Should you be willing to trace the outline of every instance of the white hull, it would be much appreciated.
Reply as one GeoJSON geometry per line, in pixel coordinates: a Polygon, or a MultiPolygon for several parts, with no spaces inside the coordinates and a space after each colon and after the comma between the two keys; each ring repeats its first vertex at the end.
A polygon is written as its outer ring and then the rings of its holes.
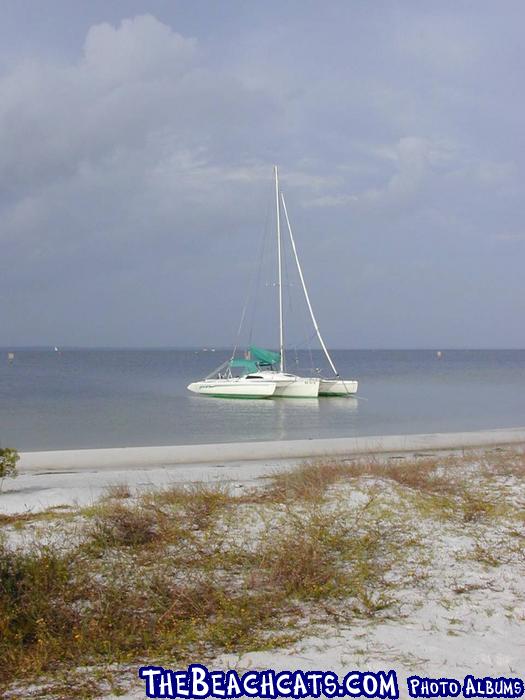
{"type": "Polygon", "coordinates": [[[317,398],[319,391],[319,379],[295,377],[293,380],[286,384],[284,383],[277,383],[274,395],[275,397],[290,398],[317,398]]]}
{"type": "Polygon", "coordinates": [[[352,380],[332,380],[320,379],[319,394],[321,396],[330,396],[353,395],[357,393],[358,387],[358,381],[352,380]]]}
{"type": "Polygon", "coordinates": [[[256,377],[224,378],[208,379],[192,383],[186,388],[195,393],[218,397],[230,398],[317,398],[319,391],[320,380],[316,378],[305,378],[290,374],[275,372],[260,372],[256,377]]]}
{"type": "Polygon", "coordinates": [[[259,373],[261,377],[268,381],[274,381],[276,385],[274,397],[285,398],[317,398],[319,390],[319,384],[320,380],[317,378],[302,377],[284,372],[268,371],[264,371],[259,373]]]}
{"type": "Polygon", "coordinates": [[[244,378],[230,378],[228,379],[213,379],[194,382],[187,386],[188,390],[195,393],[218,397],[231,398],[268,398],[274,395],[276,387],[275,382],[262,380],[247,380],[244,378]]]}

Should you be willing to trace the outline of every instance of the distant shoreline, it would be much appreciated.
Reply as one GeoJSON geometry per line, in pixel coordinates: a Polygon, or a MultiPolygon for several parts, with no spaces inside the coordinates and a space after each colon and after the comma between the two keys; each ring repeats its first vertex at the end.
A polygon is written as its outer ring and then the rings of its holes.
{"type": "Polygon", "coordinates": [[[305,459],[311,458],[405,452],[470,448],[525,443],[525,426],[507,429],[499,429],[464,432],[353,437],[349,438],[322,438],[295,440],[138,447],[128,447],[22,452],[18,467],[21,473],[35,473],[43,470],[51,472],[97,470],[165,468],[187,465],[201,465],[245,461],[305,459]]]}

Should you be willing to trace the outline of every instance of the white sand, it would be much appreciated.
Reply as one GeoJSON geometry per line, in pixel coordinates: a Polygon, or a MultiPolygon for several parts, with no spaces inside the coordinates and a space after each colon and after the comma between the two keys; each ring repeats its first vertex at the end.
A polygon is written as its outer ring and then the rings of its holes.
{"type": "MultiPolygon", "coordinates": [[[[518,676],[525,680],[525,559],[516,551],[514,558],[497,566],[488,566],[471,558],[479,533],[471,524],[455,526],[437,521],[427,524],[414,519],[413,528],[423,537],[426,554],[431,562],[430,575],[417,585],[409,584],[400,594],[400,615],[393,618],[341,620],[318,626],[299,642],[285,649],[268,652],[254,651],[241,656],[225,655],[214,660],[213,668],[333,670],[342,676],[350,670],[397,670],[402,699],[408,698],[405,681],[408,675],[463,678],[470,673],[479,676],[518,676]]],[[[0,512],[17,512],[94,501],[109,484],[124,483],[136,490],[173,483],[187,483],[197,481],[227,481],[244,488],[256,480],[303,458],[327,455],[359,455],[372,453],[387,458],[400,454],[525,443],[525,428],[464,433],[238,444],[28,453],[22,454],[20,476],[15,480],[6,480],[5,491],[0,497],[0,512]]],[[[490,540],[495,551],[509,537],[507,525],[500,525],[492,532],[490,540]]],[[[138,681],[124,699],[137,700],[145,697],[143,685],[138,681]]],[[[515,494],[517,506],[525,506],[525,493],[522,487],[515,494]]],[[[130,667],[128,678],[132,678],[138,669],[130,667]]]]}
{"type": "Polygon", "coordinates": [[[146,489],[174,483],[181,484],[202,481],[225,481],[248,485],[255,480],[287,467],[295,462],[314,457],[397,453],[469,448],[510,444],[525,443],[525,428],[470,432],[409,435],[214,444],[155,447],[132,447],[34,452],[23,452],[18,466],[19,476],[15,479],[6,479],[0,498],[0,513],[34,512],[57,506],[89,504],[98,499],[111,484],[126,484],[132,489],[146,489]]]}
{"type": "MultiPolygon", "coordinates": [[[[406,567],[406,582],[396,594],[396,602],[390,615],[360,618],[345,614],[345,603],[330,602],[330,607],[342,613],[338,619],[312,626],[304,638],[286,648],[269,651],[254,651],[240,655],[224,654],[213,660],[214,669],[236,668],[239,672],[272,668],[276,670],[334,671],[341,677],[353,670],[396,670],[402,700],[409,700],[406,679],[412,675],[439,678],[448,677],[463,682],[465,676],[519,677],[525,681],[525,560],[518,547],[494,565],[472,556],[478,543],[485,544],[497,556],[513,542],[508,532],[514,527],[514,522],[497,519],[491,522],[456,522],[422,517],[416,511],[412,515],[412,531],[423,547],[414,551],[406,567]]],[[[512,500],[519,509],[525,507],[525,486],[503,476],[493,484],[502,497],[513,493],[512,500]]],[[[128,700],[144,698],[143,684],[137,683],[137,687],[124,696],[128,700]]],[[[384,484],[381,497],[388,498],[388,485],[384,484]]],[[[476,461],[466,467],[476,473],[476,461]]],[[[357,485],[353,484],[349,496],[355,496],[357,485]]],[[[338,486],[339,494],[344,492],[344,486],[338,486]]],[[[408,513],[399,514],[401,521],[408,513]]]]}
{"type": "Polygon", "coordinates": [[[88,449],[22,453],[19,468],[21,472],[58,471],[82,471],[88,469],[107,470],[143,468],[251,460],[307,458],[311,457],[443,449],[451,449],[525,442],[525,427],[470,432],[380,436],[345,438],[332,438],[280,441],[227,443],[171,446],[127,447],[100,449],[88,449]]]}
{"type": "MultiPolygon", "coordinates": [[[[484,543],[497,555],[509,543],[509,528],[514,523],[497,520],[490,524],[479,522],[449,522],[431,518],[427,520],[414,513],[411,527],[423,545],[407,569],[415,568],[416,576],[412,581],[408,570],[406,585],[400,590],[393,615],[368,619],[342,615],[330,623],[320,624],[298,642],[286,648],[269,651],[254,651],[240,655],[224,654],[213,660],[213,669],[235,668],[240,672],[263,669],[317,671],[335,671],[341,679],[348,671],[395,670],[399,681],[400,699],[409,700],[406,679],[412,675],[436,678],[455,678],[461,683],[469,673],[477,677],[518,677],[525,681],[525,559],[517,548],[507,561],[504,555],[498,564],[491,565],[472,556],[478,543],[484,543]]],[[[525,487],[503,476],[500,480],[501,496],[513,493],[513,501],[519,509],[525,505],[525,487]]],[[[123,696],[128,700],[144,698],[143,684],[123,696]]],[[[476,470],[476,461],[464,468],[476,470]]],[[[337,610],[337,602],[330,605],[337,610]]]]}

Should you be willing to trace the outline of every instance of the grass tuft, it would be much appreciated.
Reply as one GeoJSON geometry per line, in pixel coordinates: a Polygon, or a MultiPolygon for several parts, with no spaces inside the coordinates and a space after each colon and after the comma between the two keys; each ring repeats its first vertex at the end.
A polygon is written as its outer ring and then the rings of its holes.
{"type": "Polygon", "coordinates": [[[319,461],[317,462],[307,462],[294,469],[284,472],[275,474],[269,487],[265,490],[263,499],[274,502],[285,502],[299,500],[317,501],[323,498],[328,487],[337,482],[349,474],[349,469],[345,463],[334,461],[319,461]]]}
{"type": "Polygon", "coordinates": [[[145,507],[114,503],[102,505],[93,517],[89,530],[89,541],[94,549],[103,550],[116,547],[132,547],[149,544],[157,540],[160,534],[161,525],[158,513],[145,507]]]}
{"type": "Polygon", "coordinates": [[[132,494],[128,484],[124,483],[116,483],[109,486],[106,490],[105,498],[102,500],[122,500],[131,498],[132,494]]]}
{"type": "Polygon", "coordinates": [[[315,511],[305,517],[289,514],[289,520],[283,531],[269,538],[259,553],[261,571],[265,574],[267,586],[280,590],[287,595],[295,595],[308,598],[329,595],[339,589],[343,582],[343,576],[337,555],[337,541],[333,529],[333,525],[327,516],[315,511]]]}
{"type": "Polygon", "coordinates": [[[173,487],[148,493],[143,498],[143,505],[162,508],[167,506],[179,511],[179,516],[184,519],[188,528],[198,530],[206,529],[212,522],[213,518],[234,501],[223,484],[212,484],[197,483],[186,487],[173,487]]]}

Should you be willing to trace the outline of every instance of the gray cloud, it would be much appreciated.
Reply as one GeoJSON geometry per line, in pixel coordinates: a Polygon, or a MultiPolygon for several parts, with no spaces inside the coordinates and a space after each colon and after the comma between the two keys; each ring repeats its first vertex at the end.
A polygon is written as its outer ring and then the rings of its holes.
{"type": "MultiPolygon", "coordinates": [[[[116,2],[107,16],[100,5],[96,18],[70,20],[83,44],[56,41],[53,54],[42,51],[42,36],[26,37],[23,56],[12,45],[0,62],[0,279],[2,344],[229,344],[233,336],[271,201],[271,164],[278,161],[311,290],[331,344],[341,346],[524,346],[525,334],[519,321],[525,289],[520,261],[523,254],[523,101],[516,87],[523,61],[519,30],[524,11],[518,3],[497,14],[490,3],[440,3],[427,12],[417,4],[379,4],[383,11],[365,12],[357,4],[333,3],[327,10],[310,3],[270,5],[266,14],[229,4],[214,28],[195,10],[156,2],[157,13],[128,16],[128,4],[116,2]]],[[[51,11],[68,13],[66,4],[55,0],[51,11]]],[[[261,332],[270,343],[274,334],[270,326],[261,332]]],[[[7,10],[16,18],[17,4],[7,10]]]]}

